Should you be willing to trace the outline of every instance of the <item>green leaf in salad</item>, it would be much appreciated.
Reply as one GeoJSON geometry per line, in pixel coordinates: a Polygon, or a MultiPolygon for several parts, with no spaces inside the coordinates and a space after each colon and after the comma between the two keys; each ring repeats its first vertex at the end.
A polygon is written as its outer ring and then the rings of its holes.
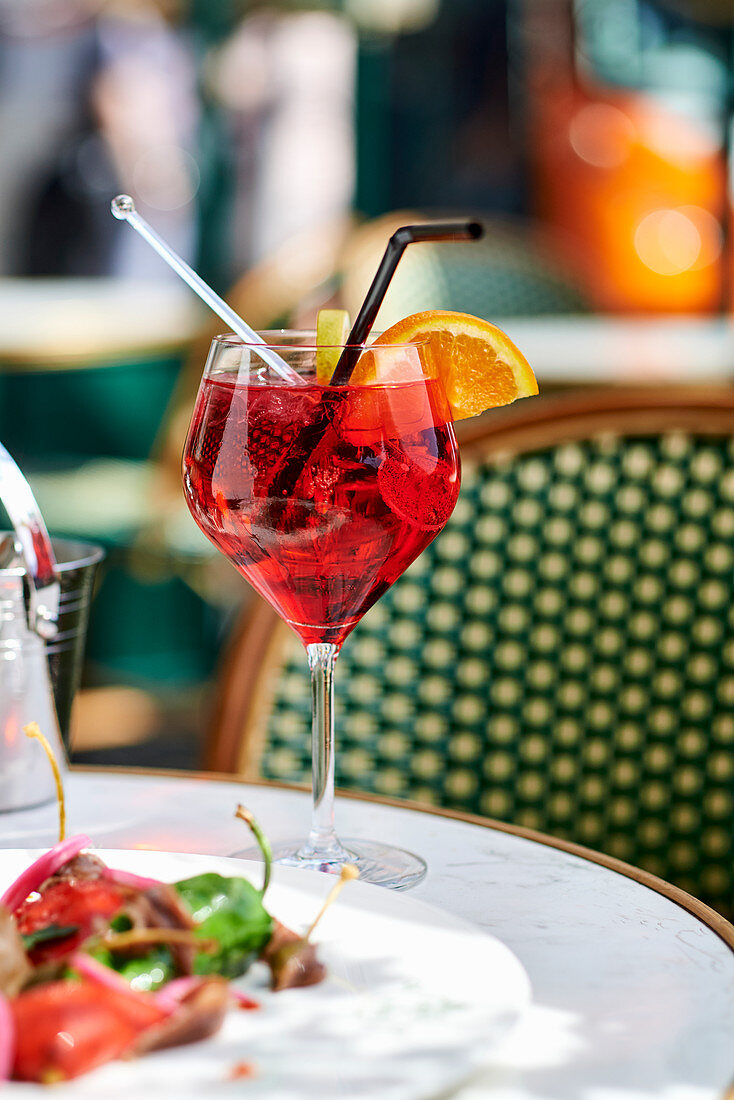
{"type": "Polygon", "coordinates": [[[102,945],[87,952],[99,962],[114,970],[127,980],[132,988],[139,992],[150,992],[156,990],[178,975],[176,969],[172,954],[165,944],[153,945],[145,954],[134,957],[117,953],[102,945]]]}
{"type": "MultiPolygon", "coordinates": [[[[249,881],[239,878],[225,878],[213,872],[172,884],[196,923],[193,934],[202,943],[193,960],[193,972],[197,975],[219,975],[226,978],[238,977],[245,972],[271,938],[273,927],[273,920],[262,904],[261,894],[249,881]]],[[[149,949],[131,956],[129,951],[116,951],[108,944],[98,942],[87,946],[90,955],[128,980],[133,988],[140,991],[155,991],[178,974],[174,955],[165,943],[152,945],[149,949]]],[[[134,932],[130,918],[123,912],[114,917],[109,926],[112,933],[134,932]]]]}
{"type": "Polygon", "coordinates": [[[198,975],[219,974],[227,978],[240,977],[260,954],[272,935],[273,919],[263,906],[261,894],[249,881],[241,878],[227,878],[215,873],[206,873],[175,883],[174,887],[187,905],[197,926],[196,935],[203,940],[215,940],[218,947],[212,951],[201,950],[194,958],[194,973],[198,975]]]}
{"type": "MultiPolygon", "coordinates": [[[[172,953],[165,944],[153,944],[145,953],[132,957],[126,952],[117,952],[102,943],[92,946],[85,948],[94,959],[112,969],[125,978],[135,990],[145,992],[154,991],[178,975],[172,953]]],[[[115,916],[110,922],[109,929],[115,933],[123,933],[132,929],[133,925],[129,916],[123,912],[115,916]]]]}

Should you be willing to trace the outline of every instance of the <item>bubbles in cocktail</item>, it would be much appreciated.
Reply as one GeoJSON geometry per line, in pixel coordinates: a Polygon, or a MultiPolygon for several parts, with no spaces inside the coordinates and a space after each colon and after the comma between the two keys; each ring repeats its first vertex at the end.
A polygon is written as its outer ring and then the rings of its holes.
{"type": "Polygon", "coordinates": [[[313,387],[302,390],[289,389],[285,387],[262,384],[248,387],[246,398],[249,420],[260,425],[268,424],[276,437],[278,433],[296,426],[301,429],[308,426],[315,418],[320,404],[318,391],[313,387]]]}

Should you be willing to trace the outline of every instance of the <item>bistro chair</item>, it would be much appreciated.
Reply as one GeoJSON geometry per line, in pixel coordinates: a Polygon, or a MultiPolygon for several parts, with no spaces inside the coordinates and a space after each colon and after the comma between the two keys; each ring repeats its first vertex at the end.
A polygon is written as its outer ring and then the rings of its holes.
{"type": "MultiPolygon", "coordinates": [[[[405,251],[386,293],[374,327],[383,330],[405,316],[428,309],[445,309],[466,312],[486,318],[584,313],[590,308],[579,278],[578,269],[548,231],[528,222],[482,218],[486,235],[472,243],[422,243],[405,251]]],[[[353,316],[357,314],[392,233],[401,225],[433,220],[440,215],[413,211],[397,211],[358,225],[346,239],[339,261],[340,280],[339,301],[353,316]]]]}
{"type": "MultiPolygon", "coordinates": [[[[444,530],[348,637],[336,668],[337,785],[498,818],[591,846],[660,875],[727,913],[734,904],[734,395],[688,389],[559,394],[518,404],[461,424],[463,485],[455,512],[444,530]]],[[[267,606],[253,597],[225,654],[206,764],[212,769],[285,781],[307,781],[310,775],[309,692],[303,647],[267,606]]]]}

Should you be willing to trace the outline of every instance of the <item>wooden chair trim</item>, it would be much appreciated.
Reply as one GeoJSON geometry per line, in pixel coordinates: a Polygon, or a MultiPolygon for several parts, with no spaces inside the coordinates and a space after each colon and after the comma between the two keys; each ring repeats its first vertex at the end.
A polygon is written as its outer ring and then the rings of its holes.
{"type": "Polygon", "coordinates": [[[289,630],[268,604],[254,592],[251,603],[241,618],[227,646],[221,662],[210,728],[202,766],[208,770],[239,774],[248,779],[257,778],[265,736],[266,717],[272,696],[271,677],[279,671],[281,654],[289,630]]]}
{"type": "Polygon", "coordinates": [[[564,442],[576,442],[604,432],[629,435],[647,435],[678,430],[713,436],[734,435],[734,390],[714,390],[710,388],[673,386],[665,388],[623,388],[558,393],[520,401],[457,424],[457,436],[463,453],[472,456],[503,451],[514,453],[532,452],[564,442]]]}
{"type": "MultiPolygon", "coordinates": [[[[597,864],[633,880],[663,896],[688,912],[708,927],[734,952],[734,925],[718,912],[678,887],[651,873],[596,850],[525,827],[502,822],[495,819],[406,800],[399,800],[385,796],[338,789],[336,793],[341,798],[415,811],[458,821],[511,835],[556,849],[597,864]]],[[[115,768],[115,773],[153,777],[230,783],[234,780],[231,774],[137,767],[115,768]]],[[[307,785],[259,779],[247,779],[251,785],[304,793],[310,791],[307,785]]],[[[99,774],[110,771],[94,765],[71,765],[71,771],[83,774],[99,774]]]]}

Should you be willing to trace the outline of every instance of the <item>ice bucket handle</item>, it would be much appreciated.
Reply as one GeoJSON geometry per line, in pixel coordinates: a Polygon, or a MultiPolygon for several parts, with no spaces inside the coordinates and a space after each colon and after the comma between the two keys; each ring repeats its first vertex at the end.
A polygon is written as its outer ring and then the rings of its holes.
{"type": "Polygon", "coordinates": [[[60,583],[56,562],[47,529],[30,486],[18,465],[0,442],[0,499],[14,528],[17,548],[24,560],[29,590],[29,601],[27,612],[29,628],[45,639],[54,638],[58,629],[60,583]]]}

